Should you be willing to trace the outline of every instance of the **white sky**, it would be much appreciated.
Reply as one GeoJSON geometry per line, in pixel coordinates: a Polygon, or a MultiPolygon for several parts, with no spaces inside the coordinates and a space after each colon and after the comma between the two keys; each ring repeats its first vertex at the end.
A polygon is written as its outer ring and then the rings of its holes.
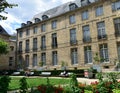
{"type": "Polygon", "coordinates": [[[11,3],[18,4],[18,7],[15,7],[11,9],[9,9],[5,10],[9,13],[7,14],[3,14],[6,15],[8,17],[7,20],[3,21],[5,20],[0,21],[0,25],[2,25],[2,27],[10,34],[12,34],[17,31],[15,30],[21,26],[21,23],[25,23],[27,21],[31,20],[35,14],[37,14],[43,11],[45,11],[60,5],[67,2],[71,1],[75,1],[73,0],[6,0],[11,3]]]}

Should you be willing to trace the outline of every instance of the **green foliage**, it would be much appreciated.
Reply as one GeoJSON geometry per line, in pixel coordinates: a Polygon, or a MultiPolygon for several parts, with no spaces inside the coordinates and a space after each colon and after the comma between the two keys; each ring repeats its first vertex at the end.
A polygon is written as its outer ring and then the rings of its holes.
{"type": "Polygon", "coordinates": [[[70,86],[72,93],[79,93],[81,91],[79,87],[78,88],[78,83],[77,78],[75,74],[73,74],[69,77],[71,78],[70,81],[70,86]]]}
{"type": "Polygon", "coordinates": [[[24,77],[22,78],[21,78],[19,82],[20,82],[20,93],[27,93],[28,89],[28,85],[25,77],[24,77]]]}
{"type": "Polygon", "coordinates": [[[8,42],[7,44],[4,40],[0,39],[0,55],[3,54],[7,54],[8,52],[8,42]]]}
{"type": "Polygon", "coordinates": [[[98,78],[101,83],[103,81],[103,77],[102,72],[100,72],[96,74],[97,80],[98,78]]]}
{"type": "MultiPolygon", "coordinates": [[[[3,13],[1,12],[6,13],[8,13],[4,10],[8,8],[13,8],[13,7],[18,5],[16,4],[10,4],[6,1],[8,0],[0,0],[0,13],[3,13]]],[[[0,18],[3,20],[6,20],[8,18],[0,14],[0,18]]]]}
{"type": "Polygon", "coordinates": [[[2,76],[0,79],[0,93],[7,93],[10,81],[11,81],[11,78],[8,76],[2,76]]]}

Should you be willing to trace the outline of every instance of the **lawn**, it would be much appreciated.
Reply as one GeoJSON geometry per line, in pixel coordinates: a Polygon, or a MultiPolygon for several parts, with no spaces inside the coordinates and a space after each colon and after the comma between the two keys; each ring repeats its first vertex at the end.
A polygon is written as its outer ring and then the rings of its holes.
{"type": "MultiPolygon", "coordinates": [[[[33,77],[35,78],[31,77],[27,77],[28,88],[29,87],[35,87],[41,84],[47,84],[47,78],[39,77],[33,77]]],[[[50,82],[50,84],[55,85],[64,85],[69,84],[70,79],[68,78],[49,78],[50,82]]],[[[21,77],[11,77],[11,83],[9,85],[9,90],[14,90],[19,89],[20,85],[19,87],[19,80],[23,77],[19,78],[21,77]]]]}

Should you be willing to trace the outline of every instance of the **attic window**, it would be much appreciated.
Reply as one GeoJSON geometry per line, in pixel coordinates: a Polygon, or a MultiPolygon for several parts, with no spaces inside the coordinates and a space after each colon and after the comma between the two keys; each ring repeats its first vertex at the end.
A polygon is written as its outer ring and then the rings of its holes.
{"type": "Polygon", "coordinates": [[[35,23],[42,21],[38,18],[33,19],[35,20],[35,23]]]}
{"type": "Polygon", "coordinates": [[[74,3],[70,4],[69,7],[70,11],[73,10],[75,10],[78,6],[74,3]]]}
{"type": "Polygon", "coordinates": [[[23,23],[22,22],[21,27],[25,27],[26,25],[27,24],[23,23]]]}
{"type": "Polygon", "coordinates": [[[88,0],[81,0],[81,6],[85,6],[89,4],[91,2],[88,0]]]}
{"type": "Polygon", "coordinates": [[[31,21],[27,21],[27,25],[29,25],[33,23],[31,21]]]}
{"type": "Polygon", "coordinates": [[[43,15],[42,18],[42,20],[44,20],[48,19],[48,16],[47,15],[43,15]]]}

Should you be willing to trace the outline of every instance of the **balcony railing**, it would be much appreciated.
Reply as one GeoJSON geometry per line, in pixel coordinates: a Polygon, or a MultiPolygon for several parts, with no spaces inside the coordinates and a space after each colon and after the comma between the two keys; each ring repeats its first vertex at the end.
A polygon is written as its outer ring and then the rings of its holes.
{"type": "Polygon", "coordinates": [[[85,43],[89,43],[93,40],[90,38],[83,38],[83,42],[85,43]]]}
{"type": "Polygon", "coordinates": [[[77,40],[71,40],[70,43],[72,45],[77,45],[78,41],[77,43],[77,40]]]}
{"type": "Polygon", "coordinates": [[[98,39],[101,40],[107,39],[107,35],[98,35],[98,39]]]}
{"type": "Polygon", "coordinates": [[[25,49],[25,52],[28,53],[29,53],[30,50],[29,49],[25,49]]]}
{"type": "Polygon", "coordinates": [[[37,48],[33,48],[33,51],[36,52],[37,50],[37,48]]]}
{"type": "Polygon", "coordinates": [[[57,48],[59,46],[56,44],[52,44],[51,47],[53,48],[57,48]]]}
{"type": "Polygon", "coordinates": [[[20,55],[23,51],[22,50],[18,50],[18,52],[20,55]]]}
{"type": "Polygon", "coordinates": [[[115,32],[115,36],[118,37],[120,36],[120,32],[115,32]]]}
{"type": "Polygon", "coordinates": [[[41,46],[41,50],[46,50],[46,46],[41,46]]]}

